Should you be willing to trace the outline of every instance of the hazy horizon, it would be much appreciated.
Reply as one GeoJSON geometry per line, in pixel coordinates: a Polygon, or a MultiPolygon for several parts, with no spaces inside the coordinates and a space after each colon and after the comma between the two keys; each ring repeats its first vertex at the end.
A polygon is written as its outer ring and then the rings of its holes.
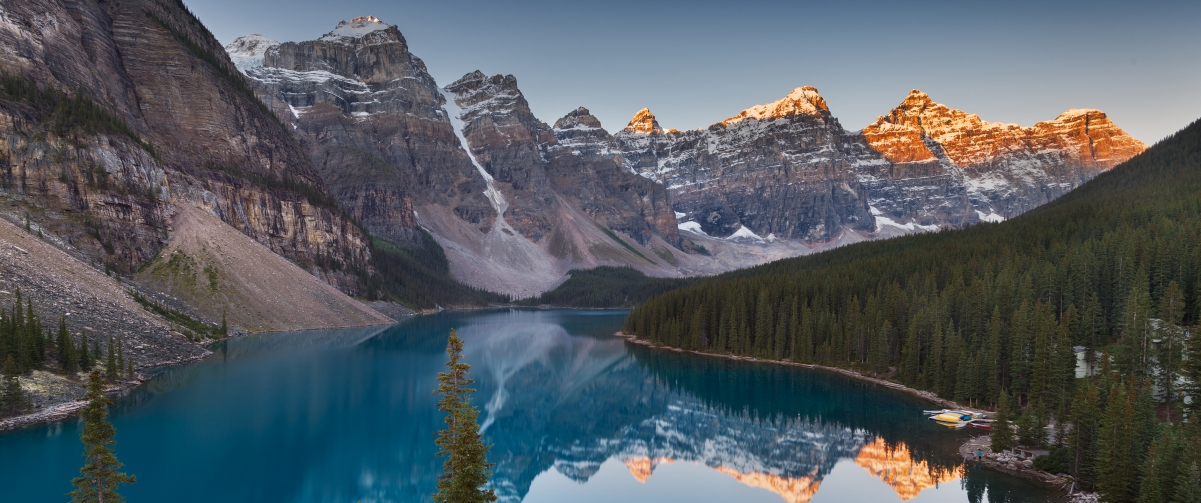
{"type": "Polygon", "coordinates": [[[610,132],[622,128],[637,110],[649,107],[664,128],[691,129],[708,126],[754,105],[776,101],[799,86],[816,86],[844,127],[857,131],[894,107],[913,89],[925,91],[936,101],[991,121],[1031,126],[1073,108],[1098,108],[1131,135],[1150,145],[1201,116],[1201,33],[1193,26],[1201,16],[1201,2],[1155,2],[1132,9],[1117,3],[1008,3],[998,6],[967,6],[954,3],[897,4],[885,2],[810,3],[806,4],[754,1],[736,4],[615,1],[591,7],[542,1],[504,4],[468,0],[454,4],[349,0],[333,4],[311,0],[281,1],[185,0],[188,5],[224,45],[245,34],[257,33],[282,42],[314,39],[332,30],[339,21],[370,14],[397,26],[441,87],[478,68],[486,74],[514,74],[536,117],[550,124],[578,106],[587,106],[610,132]]]}

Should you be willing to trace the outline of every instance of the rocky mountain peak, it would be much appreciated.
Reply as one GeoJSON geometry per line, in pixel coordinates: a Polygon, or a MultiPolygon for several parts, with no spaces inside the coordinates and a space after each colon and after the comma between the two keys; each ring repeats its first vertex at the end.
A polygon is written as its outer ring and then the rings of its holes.
{"type": "Polygon", "coordinates": [[[739,114],[724,120],[720,123],[727,126],[744,120],[751,119],[762,121],[773,120],[798,115],[806,115],[820,118],[829,114],[828,106],[816,88],[809,86],[795,88],[783,99],[764,105],[759,105],[743,111],[739,114]]]}
{"type": "Polygon", "coordinates": [[[555,122],[554,129],[559,130],[579,128],[582,129],[598,129],[602,127],[599,119],[592,115],[589,110],[581,106],[566,115],[555,122]]]}
{"type": "Polygon", "coordinates": [[[913,89],[902,102],[902,106],[909,105],[928,105],[936,103],[928,96],[930,95],[917,89],[913,89]]]}
{"type": "Polygon", "coordinates": [[[1071,158],[1070,162],[1097,169],[1107,169],[1144,150],[1146,146],[1117,127],[1099,110],[1071,109],[1053,120],[1038,123],[1031,127],[984,121],[977,115],[950,108],[934,101],[925,93],[913,89],[898,106],[862,130],[868,145],[890,161],[899,163],[931,161],[938,157],[928,143],[933,142],[946,160],[961,169],[995,164],[1005,159],[1034,159],[1042,152],[1057,152],[1071,158]]]}
{"type": "Polygon", "coordinates": [[[509,91],[519,93],[517,79],[512,75],[507,75],[497,74],[490,77],[485,75],[482,71],[476,70],[465,75],[456,81],[447,86],[446,89],[460,95],[470,92],[476,92],[481,91],[498,94],[504,91],[509,91]]]}
{"type": "MultiPolygon", "coordinates": [[[[376,18],[368,16],[340,22],[334,30],[318,39],[298,42],[286,42],[267,49],[263,57],[262,67],[297,72],[324,72],[310,75],[310,80],[323,81],[329,73],[367,84],[383,84],[394,83],[403,78],[414,77],[422,81],[422,87],[428,86],[431,91],[436,89],[423,62],[410,53],[406,41],[396,26],[386,24],[376,18]]],[[[281,75],[259,75],[274,82],[281,75]]]]}
{"type": "Polygon", "coordinates": [[[268,49],[278,47],[280,43],[259,34],[252,34],[239,37],[224,47],[232,61],[239,70],[243,72],[251,68],[261,67],[264,55],[268,49]]]}
{"type": "Polygon", "coordinates": [[[629,132],[642,134],[663,133],[664,131],[658,123],[653,113],[647,108],[643,108],[636,113],[624,130],[629,132]]]}
{"type": "Polygon", "coordinates": [[[348,21],[343,20],[337,25],[334,30],[322,37],[321,40],[332,41],[336,41],[342,38],[360,38],[374,32],[388,30],[391,26],[383,22],[379,19],[373,16],[360,16],[348,21]]]}

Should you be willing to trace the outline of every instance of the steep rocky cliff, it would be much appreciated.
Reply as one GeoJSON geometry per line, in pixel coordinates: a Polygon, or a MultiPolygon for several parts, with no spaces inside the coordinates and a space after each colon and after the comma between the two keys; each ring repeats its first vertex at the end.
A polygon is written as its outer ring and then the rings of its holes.
{"type": "MultiPolygon", "coordinates": [[[[134,271],[157,253],[169,233],[173,205],[188,200],[206,207],[230,225],[301,265],[332,261],[348,266],[365,267],[370,256],[365,238],[324,195],[324,185],[295,140],[257,100],[210,33],[179,2],[166,0],[132,0],[100,3],[84,0],[21,0],[0,5],[0,45],[14,49],[0,54],[0,66],[11,81],[0,101],[0,131],[8,140],[0,147],[6,194],[31,206],[28,213],[97,261],[124,272],[134,271]],[[84,110],[64,118],[62,110],[84,110]],[[23,85],[39,92],[19,92],[23,85]]],[[[354,277],[327,270],[322,277],[350,291],[354,289],[354,277]]]]}
{"type": "MultiPolygon", "coordinates": [[[[243,235],[242,245],[220,249],[221,259],[246,262],[245,250],[254,242],[294,263],[307,273],[276,283],[280,290],[320,290],[326,300],[367,313],[343,324],[387,322],[384,318],[328,287],[310,288],[315,277],[346,292],[356,293],[372,266],[369,238],[339,209],[301,146],[266,105],[258,99],[212,35],[178,0],[16,0],[0,4],[0,138],[0,215],[80,262],[56,261],[65,268],[90,267],[122,277],[108,294],[119,297],[132,288],[154,298],[157,284],[136,284],[135,273],[154,261],[181,232],[200,243],[213,242],[209,232],[243,235]],[[213,225],[187,230],[174,227],[184,209],[206,212],[213,225]]],[[[231,296],[170,306],[215,328],[224,313],[236,312],[234,326],[258,327],[257,297],[237,285],[265,285],[271,271],[250,268],[235,281],[226,282],[231,296]]],[[[169,323],[146,311],[163,329],[128,329],[115,322],[92,327],[129,342],[147,338],[183,340],[186,323],[172,317],[169,323]]],[[[45,296],[46,305],[34,306],[52,320],[63,314],[52,296],[45,296]]],[[[72,321],[104,313],[103,308],[85,307],[72,321]]],[[[215,266],[204,269],[210,278],[230,273],[215,266]]],[[[175,357],[155,357],[138,365],[167,363],[175,357]]],[[[38,289],[19,277],[10,287],[38,289]]],[[[158,301],[176,303],[180,300],[160,296],[158,301]]],[[[71,331],[83,328],[68,320],[71,331]]]]}
{"type": "Polygon", "coordinates": [[[673,244],[679,243],[674,213],[664,188],[623,168],[618,157],[594,158],[558,144],[557,131],[534,117],[513,76],[488,76],[476,71],[440,89],[419,58],[412,54],[398,29],[369,16],[341,22],[333,31],[315,40],[274,45],[255,36],[242,37],[226,48],[279,116],[289,124],[338,202],[371,232],[402,245],[414,243],[418,226],[428,230],[444,249],[455,277],[475,286],[520,296],[532,295],[558,284],[570,268],[629,264],[657,274],[675,274],[673,244]]]}
{"type": "Polygon", "coordinates": [[[397,29],[370,17],[340,23],[334,31],[316,40],[285,43],[263,49],[261,63],[253,59],[256,51],[245,50],[245,36],[226,48],[248,59],[246,69],[260,93],[276,104],[276,110],[291,127],[337,201],[372,233],[405,245],[415,243],[416,224],[413,207],[431,203],[451,207],[455,213],[482,225],[496,217],[484,194],[484,181],[476,174],[444,114],[441,93],[422,61],[408,51],[407,43],[397,29]]]}

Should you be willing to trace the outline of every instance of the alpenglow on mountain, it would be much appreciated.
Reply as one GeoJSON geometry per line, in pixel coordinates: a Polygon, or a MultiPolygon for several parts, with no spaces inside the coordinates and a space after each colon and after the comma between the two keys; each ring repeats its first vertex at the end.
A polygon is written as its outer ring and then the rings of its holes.
{"type": "Polygon", "coordinates": [[[640,109],[627,126],[611,134],[582,106],[549,125],[534,117],[514,77],[473,72],[442,88],[437,84],[396,27],[369,16],[340,22],[333,31],[315,40],[277,44],[256,35],[239,38],[225,48],[256,90],[299,139],[312,163],[340,204],[372,233],[404,245],[426,231],[445,249],[453,277],[472,285],[517,296],[532,295],[558,284],[569,269],[625,264],[657,276],[710,274],[859,241],[1004,220],[1055,198],[1146,148],[1095,110],[1073,110],[1031,127],[993,123],[934,102],[916,89],[894,109],[860,131],[844,130],[815,87],[799,87],[777,102],[753,107],[703,129],[683,131],[662,127],[650,109],[640,109]]]}

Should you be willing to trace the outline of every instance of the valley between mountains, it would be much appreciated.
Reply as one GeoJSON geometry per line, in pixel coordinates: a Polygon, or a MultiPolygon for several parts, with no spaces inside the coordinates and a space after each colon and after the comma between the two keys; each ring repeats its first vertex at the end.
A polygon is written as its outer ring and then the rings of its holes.
{"type": "MultiPolygon", "coordinates": [[[[815,87],[783,88],[781,100],[743,110],[699,130],[664,129],[650,109],[638,110],[626,126],[605,128],[583,105],[550,122],[534,116],[515,76],[470,73],[451,83],[437,83],[396,26],[370,16],[343,21],[318,39],[281,43],[250,34],[223,47],[179,0],[15,0],[0,4],[0,135],[0,289],[0,306],[10,307],[19,291],[45,327],[62,320],[73,338],[99,333],[143,349],[130,357],[142,369],[204,355],[200,342],[226,332],[287,330],[385,324],[417,310],[483,306],[536,297],[564,283],[571,271],[614,265],[663,279],[707,276],[865,241],[998,222],[1046,204],[1146,149],[1098,110],[1070,110],[1029,127],[997,123],[943,105],[916,89],[862,129],[845,129],[815,87]]],[[[44,406],[64,397],[45,393],[35,399],[44,406]]]]}

